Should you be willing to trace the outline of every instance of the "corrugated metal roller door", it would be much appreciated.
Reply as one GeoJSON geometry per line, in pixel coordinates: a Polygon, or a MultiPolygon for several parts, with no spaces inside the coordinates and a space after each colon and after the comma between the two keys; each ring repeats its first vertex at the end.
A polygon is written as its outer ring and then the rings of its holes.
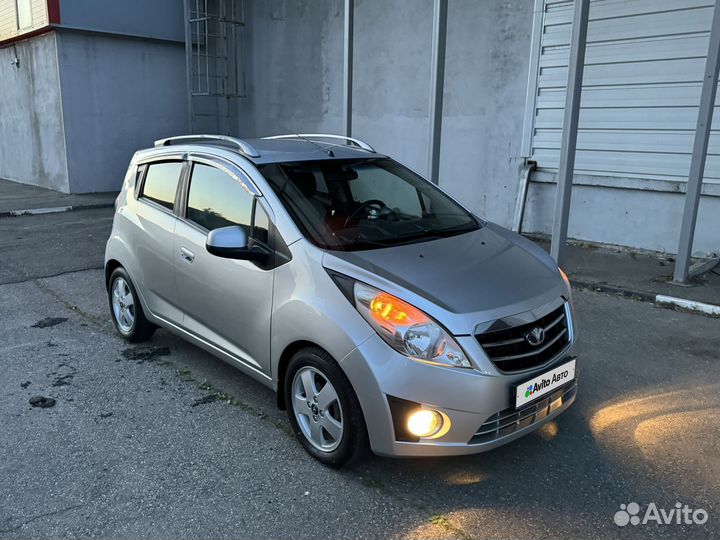
{"type": "MultiPolygon", "coordinates": [[[[575,172],[600,176],[687,180],[713,9],[712,0],[597,0],[591,2],[575,172]]],[[[544,0],[538,64],[530,154],[541,169],[557,169],[558,165],[573,7],[573,1],[544,0]]],[[[706,170],[706,181],[720,183],[720,116],[716,113],[711,134],[706,170]]]]}

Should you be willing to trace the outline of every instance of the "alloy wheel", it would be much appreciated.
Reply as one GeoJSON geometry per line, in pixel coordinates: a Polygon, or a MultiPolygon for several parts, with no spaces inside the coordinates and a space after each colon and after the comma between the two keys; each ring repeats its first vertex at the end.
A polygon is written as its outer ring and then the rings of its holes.
{"type": "Polygon", "coordinates": [[[292,406],[295,417],[304,436],[314,447],[323,452],[333,452],[340,444],[344,430],[343,417],[337,392],[327,377],[320,371],[314,367],[306,366],[298,370],[293,377],[292,386],[292,406]]]}
{"type": "Polygon", "coordinates": [[[133,295],[127,282],[122,277],[118,277],[113,283],[112,290],[112,306],[115,319],[120,329],[124,332],[128,333],[132,331],[133,326],[135,319],[135,308],[133,295]]]}

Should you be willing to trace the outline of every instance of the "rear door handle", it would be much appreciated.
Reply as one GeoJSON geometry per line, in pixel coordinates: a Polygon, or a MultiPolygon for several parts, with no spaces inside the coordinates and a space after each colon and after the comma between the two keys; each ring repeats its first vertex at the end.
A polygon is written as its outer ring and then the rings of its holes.
{"type": "Polygon", "coordinates": [[[181,246],[180,253],[181,256],[186,262],[191,263],[194,261],[195,255],[194,253],[187,249],[181,246]]]}

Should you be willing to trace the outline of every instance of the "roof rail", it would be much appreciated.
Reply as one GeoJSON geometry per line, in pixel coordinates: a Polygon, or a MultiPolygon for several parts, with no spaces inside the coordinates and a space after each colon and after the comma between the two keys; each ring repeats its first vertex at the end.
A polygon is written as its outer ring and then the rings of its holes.
{"type": "Polygon", "coordinates": [[[180,144],[198,142],[221,142],[234,147],[242,154],[247,157],[254,158],[260,157],[259,153],[252,145],[240,139],[223,135],[201,134],[191,135],[177,136],[156,140],[154,144],[156,147],[169,146],[175,144],[180,144]]]}
{"type": "Polygon", "coordinates": [[[263,139],[272,139],[276,140],[289,139],[304,139],[308,140],[319,139],[328,139],[345,141],[354,145],[363,150],[374,153],[376,152],[373,147],[361,140],[345,136],[329,134],[289,134],[285,135],[281,135],[266,137],[263,139]]]}

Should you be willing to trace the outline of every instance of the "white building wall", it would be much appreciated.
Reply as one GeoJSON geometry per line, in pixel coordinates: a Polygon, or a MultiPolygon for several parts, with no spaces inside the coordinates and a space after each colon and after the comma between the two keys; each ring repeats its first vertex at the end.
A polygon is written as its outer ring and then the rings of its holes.
{"type": "Polygon", "coordinates": [[[17,0],[0,0],[0,41],[16,37],[41,28],[47,26],[49,23],[47,4],[46,0],[31,0],[29,7],[29,25],[25,26],[18,14],[18,7],[17,0]]]}
{"type": "MultiPolygon", "coordinates": [[[[671,252],[676,251],[685,189],[688,174],[714,3],[710,0],[593,0],[590,5],[586,54],[575,166],[575,184],[585,186],[574,189],[569,230],[570,237],[671,252]]],[[[536,0],[539,41],[532,53],[538,70],[531,72],[526,114],[527,124],[524,136],[525,155],[537,162],[539,172],[532,179],[543,184],[531,184],[526,230],[550,232],[553,213],[554,175],[558,168],[566,86],[573,2],[566,0],[536,0]]],[[[720,208],[720,118],[716,115],[710,140],[695,249],[699,255],[720,250],[720,208]]]]}
{"type": "MultiPolygon", "coordinates": [[[[707,0],[635,0],[627,2],[597,0],[591,2],[576,160],[576,173],[610,177],[630,177],[687,180],[714,3],[707,0]]],[[[556,170],[559,158],[573,3],[566,0],[545,0],[540,47],[533,55],[539,55],[533,124],[526,134],[530,141],[530,156],[543,169],[556,170]]],[[[711,140],[706,171],[706,181],[720,182],[720,134],[715,128],[711,140]]],[[[720,128],[720,118],[714,125],[720,128]]]]}

